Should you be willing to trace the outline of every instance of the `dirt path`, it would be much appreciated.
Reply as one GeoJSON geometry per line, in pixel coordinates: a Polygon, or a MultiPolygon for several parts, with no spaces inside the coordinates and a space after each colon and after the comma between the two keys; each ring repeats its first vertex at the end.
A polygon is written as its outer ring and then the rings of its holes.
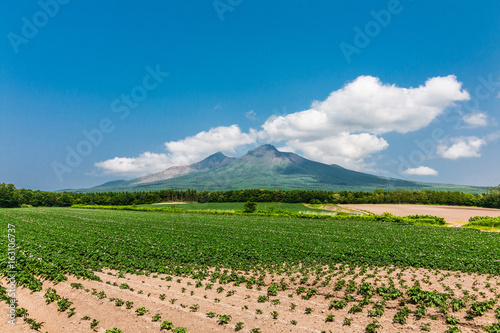
{"type": "Polygon", "coordinates": [[[347,204],[343,205],[326,205],[322,208],[327,210],[365,214],[367,213],[380,214],[387,212],[391,213],[397,216],[403,216],[419,214],[420,215],[432,215],[442,217],[449,223],[453,225],[461,225],[468,222],[469,218],[475,216],[489,216],[496,217],[500,216],[500,209],[474,207],[454,206],[420,205],[402,204],[347,204]]]}

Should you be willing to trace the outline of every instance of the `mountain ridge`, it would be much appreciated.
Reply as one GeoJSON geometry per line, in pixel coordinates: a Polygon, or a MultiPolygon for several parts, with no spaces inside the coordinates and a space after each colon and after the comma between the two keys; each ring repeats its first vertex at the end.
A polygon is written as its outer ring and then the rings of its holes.
{"type": "Polygon", "coordinates": [[[162,180],[164,180],[192,173],[204,171],[224,165],[230,162],[236,158],[232,157],[228,157],[221,152],[216,152],[218,153],[213,154],[201,161],[188,165],[178,166],[174,166],[157,173],[152,174],[144,176],[137,178],[138,181],[133,184],[147,183],[162,180]]]}
{"type": "Polygon", "coordinates": [[[335,164],[330,165],[310,160],[291,152],[281,152],[272,145],[267,144],[249,150],[246,154],[238,158],[225,156],[222,152],[215,153],[200,161],[189,165],[171,167],[160,172],[144,176],[134,179],[108,182],[84,191],[146,191],[168,189],[222,190],[233,190],[255,188],[261,189],[282,190],[300,189],[305,190],[321,190],[338,191],[342,190],[361,191],[371,191],[375,189],[438,189],[471,190],[475,187],[455,185],[424,183],[400,179],[378,176],[347,169],[335,164]]]}

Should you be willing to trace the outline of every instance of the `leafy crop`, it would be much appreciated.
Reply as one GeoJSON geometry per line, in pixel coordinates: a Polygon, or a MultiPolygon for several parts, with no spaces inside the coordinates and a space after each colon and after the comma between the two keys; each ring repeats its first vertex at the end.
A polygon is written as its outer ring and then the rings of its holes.
{"type": "Polygon", "coordinates": [[[227,324],[231,321],[232,317],[231,315],[221,314],[219,314],[218,317],[218,323],[221,325],[227,324]]]}
{"type": "Polygon", "coordinates": [[[146,307],[139,307],[141,308],[137,308],[135,311],[135,312],[137,315],[138,316],[142,316],[148,312],[150,311],[144,308],[146,307]]]}
{"type": "Polygon", "coordinates": [[[70,302],[67,298],[63,298],[58,302],[57,303],[58,307],[58,311],[63,312],[70,308],[70,306],[74,303],[70,302]]]}
{"type": "Polygon", "coordinates": [[[161,330],[165,329],[166,330],[170,330],[174,327],[172,322],[170,321],[165,321],[161,323],[160,328],[161,330]]]}
{"type": "MultiPolygon", "coordinates": [[[[222,266],[235,269],[272,271],[284,263],[306,267],[336,263],[408,266],[486,273],[500,274],[500,266],[496,261],[500,255],[500,233],[479,233],[474,230],[458,228],[435,228],[395,223],[356,221],[339,221],[328,219],[286,218],[275,217],[206,215],[201,220],[198,214],[161,214],[157,213],[104,210],[81,210],[65,208],[1,209],[0,214],[2,222],[14,222],[22,233],[17,245],[25,251],[18,254],[19,269],[18,282],[35,290],[41,285],[38,278],[46,278],[53,281],[65,281],[64,273],[95,280],[100,279],[92,273],[105,267],[127,273],[142,271],[179,275],[188,275],[206,267],[222,266]],[[307,234],[315,237],[303,237],[307,234]]],[[[383,295],[387,299],[396,298],[398,293],[396,289],[377,287],[374,292],[383,295]]],[[[7,272],[7,262],[2,258],[0,266],[3,272],[7,272]]],[[[6,238],[0,240],[0,246],[6,247],[6,238]]]]}

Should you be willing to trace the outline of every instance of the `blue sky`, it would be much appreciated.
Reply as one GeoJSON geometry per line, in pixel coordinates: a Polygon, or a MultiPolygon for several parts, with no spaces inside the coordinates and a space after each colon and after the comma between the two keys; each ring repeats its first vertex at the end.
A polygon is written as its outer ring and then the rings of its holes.
{"type": "Polygon", "coordinates": [[[500,183],[499,162],[500,140],[499,115],[500,69],[500,3],[460,1],[368,1],[334,2],[235,0],[199,1],[91,1],[47,0],[27,2],[4,0],[0,6],[0,182],[14,183],[18,187],[49,190],[94,186],[113,179],[128,179],[176,165],[195,162],[217,151],[238,157],[249,148],[268,143],[318,161],[385,176],[431,182],[492,186],[500,183]]]}

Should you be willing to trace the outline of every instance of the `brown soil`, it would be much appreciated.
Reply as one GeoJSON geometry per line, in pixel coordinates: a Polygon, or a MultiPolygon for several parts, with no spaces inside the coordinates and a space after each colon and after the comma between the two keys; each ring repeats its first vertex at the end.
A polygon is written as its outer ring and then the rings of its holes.
{"type": "Polygon", "coordinates": [[[325,209],[335,211],[351,212],[365,214],[365,213],[382,214],[385,212],[391,213],[397,216],[403,216],[419,214],[422,215],[432,215],[442,217],[448,222],[456,225],[468,222],[469,218],[475,216],[489,216],[496,217],[500,216],[500,209],[474,207],[454,206],[421,205],[401,204],[346,204],[337,206],[331,205],[327,205],[323,207],[325,209]]]}
{"type": "MultiPolygon", "coordinates": [[[[498,288],[500,277],[462,273],[409,268],[404,270],[398,269],[380,268],[375,271],[371,270],[358,276],[358,268],[348,275],[346,270],[333,277],[329,285],[321,286],[321,282],[315,284],[319,293],[308,300],[303,299],[294,291],[300,286],[298,274],[292,274],[295,280],[285,277],[291,289],[279,292],[278,296],[271,296],[270,300],[279,300],[280,304],[275,305],[270,302],[258,303],[257,298],[266,294],[268,286],[273,280],[280,281],[282,277],[268,275],[263,290],[247,289],[245,285],[236,286],[229,284],[214,283],[211,289],[205,289],[209,281],[202,281],[203,286],[196,288],[194,279],[173,277],[172,281],[165,281],[166,275],[152,276],[126,274],[125,278],[118,278],[116,270],[97,273],[103,282],[80,280],[70,276],[67,282],[56,284],[44,282],[43,288],[55,288],[60,296],[68,297],[77,313],[68,319],[67,312],[58,312],[56,303],[46,304],[43,296],[46,291],[32,293],[25,288],[18,288],[19,307],[28,308],[30,317],[45,323],[40,331],[54,333],[81,332],[95,332],[104,333],[106,329],[119,328],[125,333],[160,332],[160,323],[166,320],[172,321],[175,327],[186,327],[189,332],[234,332],[236,322],[244,322],[243,333],[258,326],[263,333],[292,332],[363,332],[372,319],[367,312],[380,297],[374,296],[371,304],[364,307],[361,313],[349,314],[348,309],[363,298],[355,293],[356,302],[349,303],[343,310],[329,310],[329,302],[344,296],[344,291],[334,291],[334,283],[340,279],[348,280],[353,279],[360,285],[362,278],[367,282],[387,285],[390,277],[396,284],[397,288],[404,291],[400,278],[410,287],[417,279],[425,290],[443,292],[453,290],[455,297],[463,297],[465,289],[479,301],[495,298],[495,293],[489,288],[498,288]],[[232,315],[232,321],[226,325],[219,325],[216,318],[208,318],[207,312],[232,315]],[[133,309],[126,309],[126,305],[116,306],[111,297],[133,302],[133,309]],[[100,322],[94,331],[90,327],[90,321],[82,319],[85,315],[100,322]],[[140,307],[144,307],[150,311],[141,317],[134,312],[140,307]],[[107,298],[100,299],[92,293],[93,287],[97,292],[104,291],[107,298]],[[335,322],[325,322],[326,315],[332,313],[335,317],[335,322]],[[86,290],[73,288],[69,285],[76,282],[83,285],[86,290]],[[151,322],[151,318],[158,313],[162,314],[160,322],[151,322]],[[353,319],[351,326],[342,325],[345,317],[353,319]],[[118,288],[123,283],[127,283],[133,290],[118,288]],[[272,319],[271,311],[278,311],[278,319],[272,319]],[[197,312],[189,309],[193,304],[198,304],[197,312]],[[310,315],[304,311],[309,307],[313,309],[310,315]],[[232,296],[228,296],[227,291],[236,291],[232,296]],[[326,299],[325,294],[333,294],[332,298],[326,299]],[[255,309],[261,309],[263,314],[257,314],[255,309]],[[221,293],[216,290],[220,287],[225,288],[221,293]],[[164,294],[164,301],[160,300],[160,294],[164,294]],[[296,320],[298,324],[292,325],[291,320],[296,320]],[[292,303],[296,304],[296,308],[291,310],[292,303]],[[172,304],[171,299],[177,300],[172,304]]],[[[406,325],[392,323],[394,315],[400,307],[397,301],[387,301],[387,307],[382,317],[377,319],[383,327],[382,332],[419,332],[421,323],[431,323],[431,332],[445,332],[449,326],[444,323],[445,315],[433,308],[428,308],[428,316],[419,320],[411,313],[406,325]],[[436,315],[438,320],[431,320],[429,315],[436,315]]],[[[489,310],[485,315],[470,321],[465,319],[466,309],[448,313],[461,321],[459,327],[464,332],[482,332],[481,327],[496,323],[493,310],[489,310]]],[[[7,325],[6,306],[0,306],[0,331],[5,333],[34,332],[18,317],[16,326],[7,325]]],[[[415,310],[415,305],[408,304],[410,310],[415,310]]],[[[310,288],[313,278],[304,287],[310,288]]],[[[0,281],[6,286],[4,278],[0,281]]]]}

